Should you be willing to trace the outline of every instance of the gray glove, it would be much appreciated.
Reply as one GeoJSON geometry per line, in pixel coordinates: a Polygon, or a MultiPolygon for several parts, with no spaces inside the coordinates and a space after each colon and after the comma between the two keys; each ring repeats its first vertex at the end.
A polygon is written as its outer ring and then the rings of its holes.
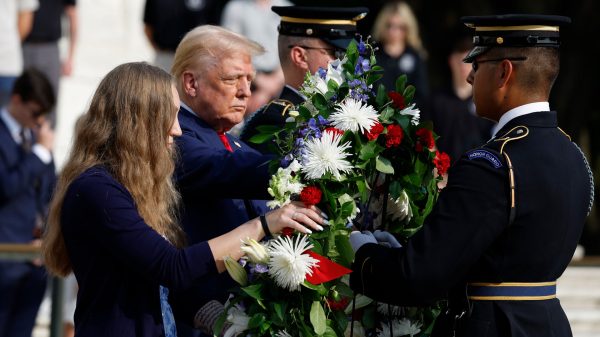
{"type": "MultiPolygon", "coordinates": [[[[194,321],[194,327],[200,330],[205,334],[212,336],[213,334],[213,328],[220,315],[224,312],[224,305],[219,302],[215,300],[211,300],[198,310],[195,316],[194,321]]],[[[225,329],[222,330],[225,331],[225,329]]]]}
{"type": "Polygon", "coordinates": [[[350,233],[349,240],[354,252],[357,252],[359,248],[365,244],[369,243],[373,243],[377,244],[377,240],[376,239],[370,231],[363,231],[362,233],[358,231],[354,231],[350,233]]]}
{"type": "Polygon", "coordinates": [[[401,248],[402,246],[392,234],[386,231],[376,230],[373,234],[373,235],[376,239],[378,243],[384,246],[392,248],[401,248]]]}

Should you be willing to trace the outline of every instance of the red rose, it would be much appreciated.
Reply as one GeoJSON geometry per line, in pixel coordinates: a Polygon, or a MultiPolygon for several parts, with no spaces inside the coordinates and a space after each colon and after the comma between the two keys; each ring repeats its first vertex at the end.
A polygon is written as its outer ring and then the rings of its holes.
{"type": "Polygon", "coordinates": [[[338,135],[342,136],[344,133],[344,131],[334,127],[329,127],[325,129],[324,132],[330,132],[334,134],[332,135],[338,135]]]}
{"type": "Polygon", "coordinates": [[[416,146],[416,151],[420,152],[423,150],[423,146],[427,147],[430,151],[431,150],[433,149],[435,145],[435,141],[431,130],[424,128],[422,128],[417,130],[415,134],[418,137],[416,146]]]}
{"type": "Polygon", "coordinates": [[[389,93],[388,91],[388,96],[392,101],[392,105],[396,108],[401,110],[405,108],[406,106],[404,98],[402,95],[396,92],[392,91],[390,91],[389,93]]]}
{"type": "Polygon", "coordinates": [[[377,139],[379,135],[383,132],[384,128],[382,124],[378,122],[372,126],[369,131],[367,131],[364,133],[367,138],[369,141],[377,139]]]}
{"type": "Polygon", "coordinates": [[[398,125],[393,124],[387,126],[387,133],[385,136],[386,140],[386,144],[385,145],[387,148],[399,146],[401,142],[403,137],[403,133],[402,128],[398,125]]]}
{"type": "Polygon", "coordinates": [[[450,159],[449,155],[443,152],[436,151],[436,155],[434,159],[433,158],[433,162],[437,169],[439,175],[442,175],[446,173],[450,166],[450,159]]]}
{"type": "Polygon", "coordinates": [[[308,186],[304,187],[300,194],[300,200],[305,203],[305,205],[309,206],[318,204],[321,200],[322,192],[318,187],[314,186],[308,186]]]}

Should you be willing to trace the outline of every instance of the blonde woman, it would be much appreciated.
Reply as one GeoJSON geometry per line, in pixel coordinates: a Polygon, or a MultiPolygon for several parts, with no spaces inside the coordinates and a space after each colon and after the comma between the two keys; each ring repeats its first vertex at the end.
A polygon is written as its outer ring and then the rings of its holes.
{"type": "Polygon", "coordinates": [[[116,67],[101,82],[92,100],[89,110],[77,124],[74,145],[70,157],[61,174],[51,206],[48,226],[43,246],[43,253],[48,271],[63,277],[73,270],[80,287],[75,315],[75,334],[81,336],[176,336],[172,313],[167,301],[168,289],[182,289],[206,275],[225,271],[222,257],[229,254],[234,258],[240,257],[239,243],[242,238],[262,238],[266,231],[278,232],[286,226],[304,232],[309,231],[299,221],[316,230],[323,221],[315,210],[291,205],[266,214],[266,229],[258,219],[254,219],[219,237],[184,248],[184,235],[176,220],[176,211],[179,197],[171,181],[174,165],[173,138],[182,135],[177,118],[180,101],[170,76],[159,68],[143,63],[129,63],[116,67]]]}
{"type": "Polygon", "coordinates": [[[373,31],[373,37],[379,44],[379,50],[377,54],[378,64],[384,68],[384,77],[379,81],[389,90],[395,90],[395,82],[398,76],[406,74],[408,78],[408,83],[416,86],[417,99],[421,100],[427,96],[429,90],[425,60],[427,55],[422,43],[419,33],[418,22],[409,5],[404,2],[392,2],[387,4],[381,9],[375,21],[373,31]]]}

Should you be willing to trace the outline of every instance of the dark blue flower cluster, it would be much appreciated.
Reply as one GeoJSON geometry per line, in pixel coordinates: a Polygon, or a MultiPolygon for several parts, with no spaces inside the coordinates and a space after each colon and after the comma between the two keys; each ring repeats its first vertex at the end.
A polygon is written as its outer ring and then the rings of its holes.
{"type": "Polygon", "coordinates": [[[369,98],[369,95],[373,93],[371,88],[361,79],[355,79],[348,82],[350,90],[350,97],[360,101],[367,102],[369,98]]]}

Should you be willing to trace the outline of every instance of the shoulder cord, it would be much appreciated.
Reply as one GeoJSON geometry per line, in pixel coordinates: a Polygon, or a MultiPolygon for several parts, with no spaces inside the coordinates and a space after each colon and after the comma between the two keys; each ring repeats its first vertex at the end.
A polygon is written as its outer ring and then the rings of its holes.
{"type": "Polygon", "coordinates": [[[559,127],[557,125],[557,129],[563,133],[575,146],[579,151],[582,156],[585,165],[588,172],[589,181],[590,185],[590,198],[588,207],[588,211],[586,216],[590,216],[589,215],[593,206],[594,201],[595,197],[594,177],[588,161],[584,153],[580,147],[579,148],[578,144],[572,141],[570,135],[569,135],[563,130],[559,127]]]}
{"type": "Polygon", "coordinates": [[[588,207],[588,211],[586,216],[590,216],[589,215],[593,206],[595,195],[595,188],[593,174],[588,161],[585,155],[579,146],[574,142],[573,143],[577,149],[578,149],[581,154],[584,161],[584,163],[588,172],[589,181],[590,185],[590,198],[588,207]]]}
{"type": "Polygon", "coordinates": [[[509,219],[508,226],[511,226],[514,221],[516,217],[516,184],[512,162],[507,152],[504,151],[504,147],[508,142],[526,137],[529,133],[529,129],[524,126],[517,126],[508,131],[502,138],[498,138],[496,141],[503,141],[503,142],[500,148],[500,152],[505,158],[507,163],[508,169],[509,178],[510,194],[510,206],[509,219]],[[512,132],[518,129],[524,130],[524,134],[514,137],[507,136],[512,132]]]}

